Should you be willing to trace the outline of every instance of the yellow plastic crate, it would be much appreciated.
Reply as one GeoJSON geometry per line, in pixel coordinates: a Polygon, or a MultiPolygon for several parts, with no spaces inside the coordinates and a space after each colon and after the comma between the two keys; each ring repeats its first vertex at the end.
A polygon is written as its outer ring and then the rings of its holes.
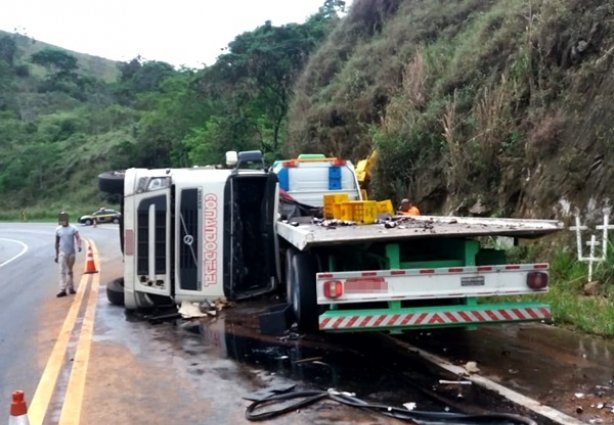
{"type": "Polygon", "coordinates": [[[352,221],[354,220],[354,203],[358,202],[360,201],[346,201],[348,202],[343,202],[338,205],[340,205],[339,212],[340,213],[338,217],[334,217],[341,220],[352,221]]]}
{"type": "Polygon", "coordinates": [[[388,214],[393,215],[394,211],[393,206],[391,200],[386,200],[377,202],[378,215],[379,214],[388,214]]]}
{"type": "Polygon", "coordinates": [[[323,200],[324,206],[323,211],[325,219],[329,219],[336,218],[334,210],[334,205],[349,201],[349,195],[346,193],[339,194],[329,194],[323,195],[323,200]]]}
{"type": "Polygon", "coordinates": [[[353,204],[353,220],[359,223],[364,224],[369,224],[374,223],[377,217],[378,211],[378,201],[358,201],[353,204]]]}
{"type": "Polygon", "coordinates": [[[342,204],[340,203],[337,203],[333,204],[333,218],[336,219],[341,219],[342,215],[342,204]]]}
{"type": "Polygon", "coordinates": [[[334,217],[341,220],[354,221],[363,224],[370,224],[374,222],[377,216],[377,201],[348,201],[340,204],[340,210],[339,208],[340,216],[334,217]]]}

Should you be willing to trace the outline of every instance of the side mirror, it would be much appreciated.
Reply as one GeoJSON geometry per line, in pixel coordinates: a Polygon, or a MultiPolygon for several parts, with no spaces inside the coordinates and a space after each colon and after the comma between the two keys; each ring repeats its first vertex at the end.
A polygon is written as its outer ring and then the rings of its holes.
{"type": "Polygon", "coordinates": [[[236,172],[240,168],[245,165],[250,163],[255,164],[263,170],[266,169],[263,156],[261,151],[257,150],[250,151],[242,151],[238,153],[238,160],[236,163],[234,170],[236,172]]]}
{"type": "Polygon", "coordinates": [[[237,164],[238,160],[238,155],[236,151],[227,151],[225,155],[225,159],[226,165],[228,168],[233,167],[237,164]]]}

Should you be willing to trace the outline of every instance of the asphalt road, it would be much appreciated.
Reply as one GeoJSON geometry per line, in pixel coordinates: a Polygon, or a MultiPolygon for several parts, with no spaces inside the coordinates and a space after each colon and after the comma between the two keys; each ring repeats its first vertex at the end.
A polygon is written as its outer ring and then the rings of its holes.
{"type": "MultiPolygon", "coordinates": [[[[242,317],[249,317],[251,325],[257,313],[267,308],[267,303],[242,307],[237,320],[226,323],[223,319],[194,324],[169,321],[157,324],[126,313],[122,307],[110,305],[106,298],[105,283],[122,275],[122,257],[119,249],[116,225],[100,225],[95,228],[77,225],[82,237],[91,248],[98,273],[83,275],[88,249],[79,254],[75,266],[76,295],[58,299],[58,267],[54,262],[53,233],[56,226],[52,224],[17,224],[1,223],[0,228],[0,302],[6,307],[0,310],[0,402],[9,410],[11,393],[18,389],[25,390],[30,425],[53,424],[123,425],[147,423],[152,424],[194,424],[249,423],[244,416],[249,403],[244,396],[268,386],[323,380],[325,385],[333,384],[329,367],[312,363],[313,359],[323,358],[322,352],[345,353],[346,348],[333,346],[325,341],[306,343],[297,339],[280,344],[276,337],[262,338],[255,329],[241,325],[242,317]],[[289,362],[294,361],[308,360],[305,364],[289,362]]],[[[320,406],[276,419],[275,424],[323,424],[344,422],[378,424],[391,423],[390,419],[323,401],[320,406]]],[[[352,368],[344,373],[356,378],[363,364],[353,364],[352,368]]]]}
{"type": "MultiPolygon", "coordinates": [[[[0,223],[0,302],[3,307],[0,311],[0,405],[5,406],[8,413],[12,391],[24,390],[28,404],[39,394],[35,407],[30,405],[30,414],[34,408],[40,413],[47,410],[47,396],[54,393],[61,382],[73,360],[69,349],[80,329],[77,316],[71,324],[76,332],[66,332],[69,311],[77,311],[76,301],[87,287],[77,288],[78,295],[59,298],[55,296],[59,289],[59,267],[54,261],[54,232],[57,225],[50,223],[0,223]],[[67,343],[67,349],[60,353],[58,343],[64,338],[67,343]],[[55,371],[58,375],[57,380],[50,380],[55,371]]],[[[121,274],[121,264],[117,234],[117,226],[84,227],[76,224],[84,241],[99,243],[107,253],[99,257],[114,265],[104,265],[108,273],[121,274]]],[[[76,286],[95,275],[82,275],[86,258],[87,248],[77,255],[74,269],[76,286]]]]}
{"type": "MultiPolygon", "coordinates": [[[[8,412],[12,390],[24,389],[28,403],[30,425],[52,424],[125,425],[146,423],[193,425],[229,423],[245,423],[246,395],[273,386],[293,384],[300,388],[333,388],[352,392],[369,401],[399,406],[406,402],[415,402],[420,410],[464,409],[500,411],[510,405],[482,395],[475,387],[439,385],[440,376],[405,349],[397,350],[378,335],[292,335],[285,337],[264,336],[259,333],[257,315],[267,308],[269,299],[234,306],[209,319],[190,322],[181,320],[153,321],[107,303],[105,284],[123,273],[116,225],[100,225],[95,228],[76,225],[84,239],[89,243],[98,273],[83,275],[88,249],[78,255],[74,278],[79,282],[76,295],[58,299],[58,267],[53,261],[53,224],[0,224],[0,394],[0,408],[8,412]]],[[[419,332],[401,338],[445,356],[458,365],[473,359],[487,376],[574,415],[575,406],[584,406],[584,413],[575,415],[578,419],[611,418],[607,409],[596,410],[597,403],[610,403],[613,398],[610,352],[614,351],[610,343],[545,327],[493,327],[458,338],[461,334],[419,332]]],[[[274,424],[325,424],[342,423],[375,424],[402,423],[392,419],[326,401],[270,421],[274,424]]]]}
{"type": "Polygon", "coordinates": [[[0,356],[2,360],[0,368],[0,405],[9,406],[11,392],[21,388],[31,395],[38,384],[45,360],[53,345],[53,339],[57,334],[57,325],[64,318],[67,302],[57,302],[55,308],[50,308],[49,301],[56,301],[54,297],[58,289],[57,266],[53,261],[54,257],[53,233],[55,226],[48,224],[38,224],[26,225],[0,223],[0,302],[2,306],[0,310],[0,356]]]}

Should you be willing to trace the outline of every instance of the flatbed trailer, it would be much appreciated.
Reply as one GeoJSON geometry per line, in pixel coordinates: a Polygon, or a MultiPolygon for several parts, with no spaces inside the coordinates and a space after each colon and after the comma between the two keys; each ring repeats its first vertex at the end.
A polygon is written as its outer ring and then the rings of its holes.
{"type": "Polygon", "coordinates": [[[445,327],[473,327],[484,324],[547,320],[552,317],[548,304],[531,301],[511,301],[511,297],[546,293],[548,289],[548,263],[509,264],[504,250],[491,247],[484,243],[489,237],[536,238],[559,231],[564,227],[561,222],[553,220],[513,219],[436,216],[400,217],[396,216],[376,224],[356,225],[332,221],[314,221],[302,217],[294,221],[279,221],[276,226],[278,235],[286,244],[286,279],[288,302],[292,304],[300,328],[327,331],[370,331],[377,330],[400,331],[406,329],[445,327]],[[498,297],[506,297],[504,302],[492,301],[498,297]]]}

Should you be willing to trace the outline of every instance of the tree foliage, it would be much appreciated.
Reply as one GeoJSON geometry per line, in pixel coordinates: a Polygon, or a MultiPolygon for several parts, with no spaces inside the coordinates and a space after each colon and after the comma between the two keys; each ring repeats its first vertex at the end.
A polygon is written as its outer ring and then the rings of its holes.
{"type": "Polygon", "coordinates": [[[0,59],[13,67],[17,51],[17,46],[15,41],[13,37],[6,35],[1,37],[0,38],[0,59]]]}
{"type": "Polygon", "coordinates": [[[344,11],[345,1],[326,0],[321,8],[303,23],[275,26],[268,22],[235,38],[214,65],[200,70],[176,69],[164,62],[146,61],[139,57],[118,65],[118,79],[110,84],[84,71],[80,56],[61,49],[45,47],[28,56],[20,56],[20,46],[11,44],[11,38],[0,39],[0,116],[0,193],[12,207],[30,204],[41,198],[68,197],[87,199],[98,196],[95,180],[97,173],[113,168],[186,166],[221,163],[226,150],[262,149],[272,158],[279,155],[286,138],[288,106],[293,95],[294,84],[310,55],[323,41],[339,21],[337,14],[344,11]],[[13,66],[16,57],[22,57],[20,76],[23,80],[21,98],[7,90],[18,74],[13,66]],[[38,65],[46,70],[42,77],[38,69],[29,74],[27,65],[38,65]]]}
{"type": "Polygon", "coordinates": [[[129,62],[120,64],[120,78],[115,90],[118,99],[122,104],[134,106],[137,98],[140,94],[160,91],[162,85],[165,79],[175,74],[175,71],[171,65],[167,63],[159,61],[149,61],[143,62],[140,57],[136,57],[129,62]]]}
{"type": "Polygon", "coordinates": [[[32,55],[31,59],[32,63],[40,65],[46,68],[49,72],[54,73],[59,76],[68,75],[76,71],[78,67],[76,58],[72,55],[62,50],[50,48],[46,48],[32,55]]]}
{"type": "Polygon", "coordinates": [[[309,56],[325,38],[338,20],[337,11],[342,11],[345,3],[337,0],[325,1],[324,6],[304,23],[273,26],[269,21],[254,30],[237,36],[229,45],[226,53],[220,56],[215,64],[203,72],[200,84],[203,95],[210,99],[216,112],[206,121],[205,128],[195,133],[186,141],[192,160],[208,160],[199,156],[213,154],[214,159],[221,158],[224,151],[231,148],[259,149],[273,157],[278,156],[286,136],[288,107],[293,94],[293,87],[309,56]],[[198,148],[194,134],[199,134],[206,138],[206,147],[198,148]]]}

